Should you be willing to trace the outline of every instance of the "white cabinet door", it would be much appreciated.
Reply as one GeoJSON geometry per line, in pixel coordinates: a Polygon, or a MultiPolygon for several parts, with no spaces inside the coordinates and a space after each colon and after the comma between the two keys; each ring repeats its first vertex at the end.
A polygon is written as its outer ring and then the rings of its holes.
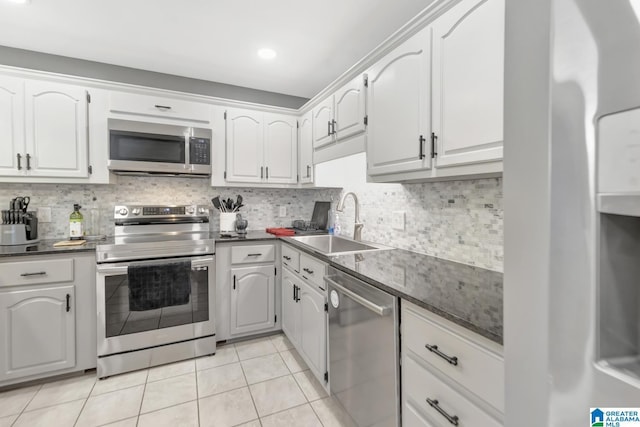
{"type": "Polygon", "coordinates": [[[274,327],[275,323],[275,293],[274,266],[272,265],[235,268],[231,268],[232,280],[231,302],[230,313],[230,335],[262,330],[274,327]]]}
{"type": "Polygon", "coordinates": [[[387,55],[369,70],[369,87],[367,113],[369,117],[368,126],[367,147],[368,175],[376,175],[429,169],[431,167],[429,118],[430,80],[429,60],[430,28],[426,28],[412,37],[387,55]]]}
{"type": "Polygon", "coordinates": [[[358,76],[335,92],[334,97],[335,109],[334,113],[335,121],[335,136],[338,141],[365,131],[364,116],[365,118],[365,95],[364,76],[358,76]]]}
{"type": "Polygon", "coordinates": [[[282,329],[294,346],[298,346],[300,330],[299,326],[300,320],[300,312],[299,307],[296,301],[297,291],[298,284],[297,286],[298,279],[291,273],[287,269],[283,269],[282,282],[282,329]]]}
{"type": "Polygon", "coordinates": [[[464,0],[433,22],[433,131],[437,137],[438,145],[436,167],[477,163],[503,159],[503,97],[504,75],[504,33],[505,19],[504,0],[464,0]]]}
{"type": "Polygon", "coordinates": [[[56,287],[4,292],[0,292],[0,340],[2,351],[0,351],[0,380],[26,376],[68,368],[75,366],[75,297],[73,285],[56,287]]]}
{"type": "Polygon", "coordinates": [[[23,104],[24,96],[24,85],[22,80],[0,76],[0,153],[0,175],[5,176],[11,176],[22,175],[25,173],[24,130],[24,108],[23,104]]]}
{"type": "Polygon", "coordinates": [[[300,153],[299,170],[300,183],[312,183],[314,174],[313,159],[313,144],[312,113],[309,112],[300,119],[298,133],[299,149],[300,153]]]}
{"type": "Polygon", "coordinates": [[[264,156],[265,178],[268,183],[282,183],[295,184],[297,181],[297,174],[298,170],[297,161],[297,124],[294,117],[280,114],[272,114],[264,113],[264,156]]]}
{"type": "Polygon", "coordinates": [[[230,182],[259,182],[264,178],[263,155],[263,113],[249,110],[229,109],[226,112],[226,170],[227,174],[226,180],[230,182]]]}
{"type": "Polygon", "coordinates": [[[332,121],[334,117],[333,110],[333,96],[329,96],[326,100],[319,104],[312,110],[313,120],[313,142],[314,150],[334,142],[332,121]]]}
{"type": "Polygon", "coordinates": [[[317,378],[322,378],[326,370],[326,313],[324,310],[326,300],[324,296],[305,283],[301,282],[299,292],[299,303],[301,315],[300,320],[300,351],[305,356],[311,370],[315,373],[317,378]]]}
{"type": "Polygon", "coordinates": [[[88,110],[87,91],[82,87],[48,82],[27,80],[25,84],[25,109],[26,159],[27,173],[31,176],[54,177],[88,177],[88,135],[87,120],[88,110]]]}

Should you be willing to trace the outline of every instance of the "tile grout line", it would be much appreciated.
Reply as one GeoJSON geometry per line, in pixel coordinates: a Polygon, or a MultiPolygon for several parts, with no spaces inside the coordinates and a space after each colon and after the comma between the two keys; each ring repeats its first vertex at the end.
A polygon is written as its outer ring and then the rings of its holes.
{"type": "Polygon", "coordinates": [[[150,369],[147,368],[146,373],[142,396],[139,409],[136,420],[136,427],[139,425],[140,415],[145,396],[147,383],[149,376],[150,369]]]}
{"type": "Polygon", "coordinates": [[[96,377],[89,393],[86,398],[85,398],[81,409],[78,413],[78,414],[74,423],[74,427],[78,422],[80,417],[88,401],[91,396],[91,394],[96,385],[97,381],[97,371],[96,373],[96,377]]]}
{"type": "MultiPolygon", "coordinates": [[[[255,403],[255,400],[251,391],[251,389],[247,379],[246,374],[242,365],[241,361],[239,361],[240,367],[243,374],[243,376],[247,385],[247,389],[251,398],[254,409],[256,414],[258,418],[258,421],[262,427],[262,423],[260,420],[260,414],[255,403]]],[[[239,353],[238,356],[239,358],[239,353]]]]}
{"type": "MultiPolygon", "coordinates": [[[[15,425],[15,424],[28,406],[39,392],[42,388],[44,384],[40,384],[37,389],[32,396],[25,405],[20,411],[15,419],[11,424],[11,426],[15,425]]],[[[15,389],[19,391],[19,388],[15,389]]],[[[11,414],[14,415],[16,414],[11,414]]]]}
{"type": "Polygon", "coordinates": [[[200,401],[200,396],[198,384],[198,373],[197,364],[195,360],[194,359],[195,375],[196,396],[197,421],[199,427],[201,423],[200,418],[200,407],[199,409],[200,401]]]}

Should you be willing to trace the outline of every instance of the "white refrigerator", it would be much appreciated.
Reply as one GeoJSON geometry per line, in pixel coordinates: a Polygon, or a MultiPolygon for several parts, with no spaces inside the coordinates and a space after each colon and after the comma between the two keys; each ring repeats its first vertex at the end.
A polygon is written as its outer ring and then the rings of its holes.
{"type": "Polygon", "coordinates": [[[591,408],[640,407],[640,0],[508,0],[506,8],[504,211],[505,221],[504,307],[506,388],[505,425],[517,427],[538,426],[592,426],[591,408]]]}

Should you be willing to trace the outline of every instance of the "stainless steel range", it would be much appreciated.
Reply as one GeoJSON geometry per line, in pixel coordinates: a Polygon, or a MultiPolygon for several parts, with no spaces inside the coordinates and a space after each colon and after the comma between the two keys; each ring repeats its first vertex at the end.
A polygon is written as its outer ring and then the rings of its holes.
{"type": "Polygon", "coordinates": [[[130,371],[214,353],[216,348],[215,329],[215,243],[209,234],[209,207],[196,205],[176,206],[158,206],[127,205],[114,207],[115,232],[113,240],[97,246],[97,303],[98,313],[97,352],[98,356],[97,373],[99,378],[130,371]]]}

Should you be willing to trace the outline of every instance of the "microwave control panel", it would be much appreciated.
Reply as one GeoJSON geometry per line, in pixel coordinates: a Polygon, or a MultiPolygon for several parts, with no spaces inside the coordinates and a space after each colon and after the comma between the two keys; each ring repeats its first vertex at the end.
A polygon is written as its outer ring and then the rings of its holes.
{"type": "Polygon", "coordinates": [[[199,165],[210,165],[211,162],[210,157],[211,148],[210,139],[206,138],[190,137],[189,142],[189,153],[190,157],[189,162],[190,164],[199,165]]]}

